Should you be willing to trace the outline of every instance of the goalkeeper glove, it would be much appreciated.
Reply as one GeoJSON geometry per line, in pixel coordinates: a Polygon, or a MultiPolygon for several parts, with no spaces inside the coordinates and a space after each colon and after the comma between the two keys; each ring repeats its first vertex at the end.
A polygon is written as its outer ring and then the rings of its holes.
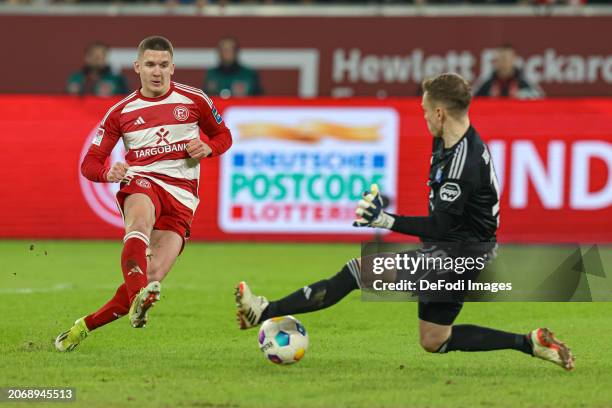
{"type": "Polygon", "coordinates": [[[391,229],[395,221],[394,217],[388,214],[383,211],[383,201],[378,188],[378,184],[372,184],[369,192],[365,192],[362,199],[359,202],[356,211],[357,218],[353,223],[353,227],[373,227],[391,229]]]}

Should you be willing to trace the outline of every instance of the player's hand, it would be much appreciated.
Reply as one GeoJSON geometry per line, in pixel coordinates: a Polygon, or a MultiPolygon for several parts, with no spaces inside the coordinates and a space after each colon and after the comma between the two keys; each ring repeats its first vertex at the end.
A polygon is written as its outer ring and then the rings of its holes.
{"type": "Polygon", "coordinates": [[[358,203],[357,209],[355,211],[357,217],[353,225],[357,227],[364,226],[370,226],[373,221],[382,213],[382,199],[380,198],[379,189],[377,184],[372,184],[369,191],[364,192],[362,198],[358,203]]]}
{"type": "Polygon", "coordinates": [[[122,181],[125,177],[129,168],[129,164],[118,162],[116,164],[115,162],[106,175],[107,181],[113,183],[122,181]]]}
{"type": "Polygon", "coordinates": [[[359,202],[356,211],[357,218],[353,223],[353,227],[366,227],[391,228],[394,222],[394,218],[383,211],[383,200],[377,184],[372,184],[369,192],[364,193],[362,198],[359,202]]]}
{"type": "Polygon", "coordinates": [[[190,157],[196,159],[201,159],[208,156],[212,153],[212,149],[208,145],[198,138],[197,139],[193,139],[188,142],[186,150],[190,157]]]}

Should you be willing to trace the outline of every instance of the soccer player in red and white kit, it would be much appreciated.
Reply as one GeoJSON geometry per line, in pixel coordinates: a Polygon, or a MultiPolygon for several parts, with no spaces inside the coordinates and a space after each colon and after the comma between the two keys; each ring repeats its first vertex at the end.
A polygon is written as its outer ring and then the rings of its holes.
{"type": "Polygon", "coordinates": [[[203,158],[221,155],[232,145],[231,135],[210,99],[201,90],[170,81],[174,71],[172,44],[165,37],[153,36],[145,39],[140,43],[134,68],[141,81],[141,88],[111,107],[104,117],[81,167],[82,175],[95,182],[122,183],[116,198],[125,223],[124,247],[120,259],[124,282],[117,290],[112,299],[95,312],[76,321],[73,327],[56,337],[55,346],[60,351],[72,351],[93,330],[127,314],[133,328],[143,328],[147,321],[147,311],[160,297],[161,281],[169,271],[180,253],[189,234],[191,222],[198,204],[199,162],[203,158]],[[121,138],[126,147],[125,163],[115,163],[109,168],[106,162],[113,148],[121,138]],[[205,135],[205,142],[201,138],[201,132],[205,135]]]}

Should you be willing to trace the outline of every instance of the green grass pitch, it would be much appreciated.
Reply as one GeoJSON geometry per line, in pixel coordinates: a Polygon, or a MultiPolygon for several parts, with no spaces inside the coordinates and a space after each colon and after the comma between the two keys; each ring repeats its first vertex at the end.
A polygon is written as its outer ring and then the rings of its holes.
{"type": "MultiPolygon", "coordinates": [[[[112,295],[122,278],[118,266],[119,242],[34,242],[33,250],[27,241],[0,241],[0,386],[76,387],[77,401],[66,406],[101,407],[136,406],[169,407],[580,407],[612,407],[612,303],[467,303],[457,323],[473,323],[521,333],[545,324],[574,349],[578,369],[569,373],[552,364],[514,352],[425,354],[418,345],[416,303],[363,302],[357,292],[332,308],[316,313],[298,316],[310,334],[310,347],[303,361],[293,366],[276,366],[265,360],[257,346],[257,330],[240,332],[235,324],[233,286],[238,280],[247,279],[255,291],[273,298],[335,273],[350,258],[359,255],[359,245],[321,244],[218,244],[190,243],[163,284],[162,299],[152,311],[148,328],[134,331],[125,318],[93,332],[74,353],[56,353],[51,340],[76,319],[96,309],[112,295]]],[[[603,253],[609,266],[611,249],[603,253]]],[[[1,403],[1,407],[29,405],[1,403]]]]}

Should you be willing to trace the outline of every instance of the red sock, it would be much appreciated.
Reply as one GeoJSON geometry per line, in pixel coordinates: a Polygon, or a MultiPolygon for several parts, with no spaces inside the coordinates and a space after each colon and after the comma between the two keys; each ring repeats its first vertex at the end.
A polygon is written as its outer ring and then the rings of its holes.
{"type": "Polygon", "coordinates": [[[124,245],[121,258],[121,266],[130,302],[137,295],[141,288],[147,286],[147,265],[146,250],[149,244],[149,238],[144,234],[137,231],[133,231],[126,234],[124,238],[124,245]]]}
{"type": "Polygon", "coordinates": [[[93,330],[99,327],[111,322],[128,313],[130,305],[126,285],[124,282],[117,290],[113,298],[110,300],[97,311],[85,317],[85,322],[89,330],[93,330]]]}

